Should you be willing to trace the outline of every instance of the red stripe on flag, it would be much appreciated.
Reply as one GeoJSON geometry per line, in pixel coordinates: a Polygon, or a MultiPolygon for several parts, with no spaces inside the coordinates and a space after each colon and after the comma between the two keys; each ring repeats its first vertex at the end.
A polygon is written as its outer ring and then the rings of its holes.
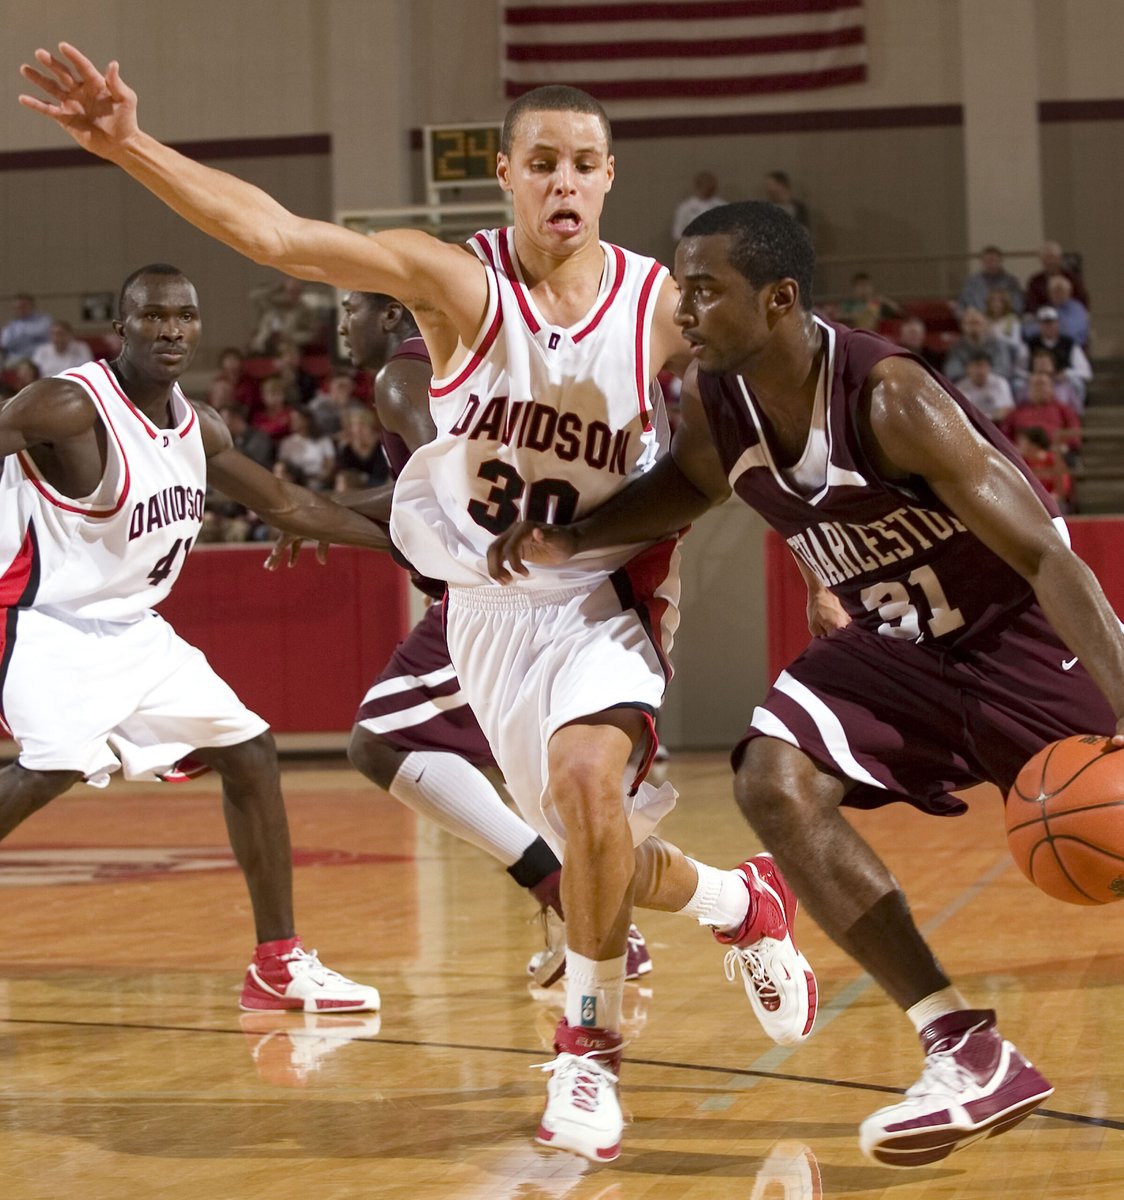
{"type": "MultiPolygon", "coordinates": [[[[866,78],[866,65],[858,64],[818,72],[790,73],[740,78],[668,80],[596,81],[575,82],[571,85],[587,92],[601,100],[656,99],[665,98],[712,98],[726,96],[743,96],[823,88],[860,82],[866,78]]],[[[540,85],[536,82],[507,81],[505,95],[513,99],[540,85]]]]}
{"type": "Polygon", "coordinates": [[[852,26],[841,30],[746,38],[718,39],[698,41],[571,42],[547,44],[526,44],[508,45],[505,54],[508,61],[525,62],[568,62],[590,60],[660,58],[685,59],[818,51],[843,46],[860,45],[865,42],[865,32],[862,26],[852,26]]]}
{"type": "Polygon", "coordinates": [[[504,22],[509,25],[564,24],[569,25],[599,22],[679,20],[688,21],[829,14],[862,7],[862,0],[712,0],[708,3],[693,3],[688,0],[669,3],[633,3],[625,2],[584,5],[513,5],[504,7],[504,22]]]}

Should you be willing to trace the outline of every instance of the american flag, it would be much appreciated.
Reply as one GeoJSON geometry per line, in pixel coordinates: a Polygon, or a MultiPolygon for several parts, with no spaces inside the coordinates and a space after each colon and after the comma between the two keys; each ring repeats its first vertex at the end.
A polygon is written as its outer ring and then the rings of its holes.
{"type": "Polygon", "coordinates": [[[752,97],[857,83],[866,79],[866,49],[862,0],[568,0],[501,0],[504,93],[509,98],[548,83],[564,83],[585,89],[602,101],[692,101],[752,97]]]}

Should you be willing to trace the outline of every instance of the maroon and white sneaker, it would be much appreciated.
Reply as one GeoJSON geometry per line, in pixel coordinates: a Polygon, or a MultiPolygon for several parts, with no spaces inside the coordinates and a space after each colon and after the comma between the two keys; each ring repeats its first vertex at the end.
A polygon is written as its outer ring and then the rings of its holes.
{"type": "Polygon", "coordinates": [[[622,1039],[620,1034],[606,1029],[580,1026],[571,1028],[563,1018],[556,1027],[554,1045],[557,1058],[539,1068],[551,1072],[547,1087],[547,1102],[535,1140],[548,1147],[570,1151],[598,1163],[611,1162],[619,1156],[624,1123],[618,1092],[622,1039]]]}
{"type": "Polygon", "coordinates": [[[320,961],[315,950],[305,951],[298,937],[259,945],[248,968],[240,1000],[240,1007],[247,1011],[300,1010],[309,1013],[340,1011],[379,1011],[380,993],[373,987],[359,984],[324,966],[320,961]]]}
{"type": "Polygon", "coordinates": [[[985,1138],[1001,1134],[1025,1118],[1054,1091],[1052,1085],[996,1030],[994,1010],[949,1013],[928,1024],[920,1033],[927,1060],[920,1080],[907,1090],[903,1101],[875,1112],[860,1125],[860,1145],[866,1156],[891,1167],[912,1167],[930,1164],[985,1138]]]}
{"type": "MultiPolygon", "coordinates": [[[[551,986],[564,976],[566,947],[565,927],[560,918],[550,908],[544,907],[540,914],[544,935],[545,947],[530,958],[527,970],[536,985],[545,988],[551,986]]],[[[644,937],[636,925],[631,924],[628,931],[625,979],[629,981],[637,980],[652,972],[653,962],[644,937]]]]}
{"type": "Polygon", "coordinates": [[[727,980],[733,982],[738,968],[752,1009],[767,1034],[781,1046],[802,1043],[812,1032],[817,1010],[817,986],[814,972],[793,941],[792,930],[798,906],[797,899],[770,855],[761,853],[736,868],[750,892],[750,902],[745,924],[733,933],[712,932],[720,943],[731,945],[724,962],[727,980]]]}

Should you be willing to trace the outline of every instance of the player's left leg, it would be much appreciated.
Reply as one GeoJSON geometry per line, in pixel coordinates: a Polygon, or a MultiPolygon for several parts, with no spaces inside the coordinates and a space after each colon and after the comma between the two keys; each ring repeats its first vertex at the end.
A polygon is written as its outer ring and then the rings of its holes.
{"type": "Polygon", "coordinates": [[[305,951],[295,930],[292,896],[292,859],[287,817],[281,792],[279,766],[272,735],[267,732],[233,746],[195,749],[193,756],[216,771],[222,778],[224,814],[233,851],[243,871],[253,908],[258,945],[247,975],[239,1004],[247,1010],[370,1011],[380,1008],[378,989],[356,983],[320,964],[315,952],[305,951]]]}

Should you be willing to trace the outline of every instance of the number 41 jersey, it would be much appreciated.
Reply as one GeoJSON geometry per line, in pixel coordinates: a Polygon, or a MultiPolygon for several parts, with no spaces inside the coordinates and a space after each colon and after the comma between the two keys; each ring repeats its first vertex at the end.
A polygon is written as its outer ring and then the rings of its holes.
{"type": "MultiPolygon", "coordinates": [[[[793,553],[835,594],[858,625],[878,635],[946,646],[969,646],[997,622],[1019,614],[1035,601],[1030,585],[963,525],[920,477],[895,482],[882,477],[865,452],[862,395],[868,375],[877,362],[891,356],[913,357],[906,350],[870,331],[852,330],[816,319],[824,340],[826,361],[809,438],[802,461],[792,472],[778,468],[765,422],[748,387],[738,375],[698,375],[703,406],[732,489],[784,537],[793,553]]],[[[1015,466],[1068,540],[1055,504],[1036,481],[1014,447],[948,381],[936,376],[980,435],[1015,466]]]]}
{"type": "MultiPolygon", "coordinates": [[[[455,586],[490,584],[485,555],[493,539],[521,518],[563,523],[580,518],[651,466],[670,441],[659,385],[650,385],[650,330],[666,268],[654,261],[602,242],[604,269],[598,294],[586,316],[568,328],[551,325],[538,311],[515,259],[511,229],[478,232],[468,243],[485,265],[489,301],[479,337],[467,360],[450,377],[432,380],[429,394],[437,438],[415,451],[396,482],[392,520],[393,539],[417,570],[455,586]]],[[[644,548],[633,545],[587,551],[557,569],[533,565],[520,587],[561,588],[586,584],[607,576],[644,548]]]]}
{"type": "Polygon", "coordinates": [[[94,401],[105,429],[106,465],[101,481],[90,495],[75,499],[57,492],[43,477],[26,451],[4,458],[0,475],[0,610],[35,607],[89,620],[134,621],[167,596],[197,535],[202,517],[207,469],[197,413],[176,385],[170,397],[172,428],[158,429],[125,395],[107,363],[98,360],[64,372],[61,377],[81,385],[94,401]]]}

